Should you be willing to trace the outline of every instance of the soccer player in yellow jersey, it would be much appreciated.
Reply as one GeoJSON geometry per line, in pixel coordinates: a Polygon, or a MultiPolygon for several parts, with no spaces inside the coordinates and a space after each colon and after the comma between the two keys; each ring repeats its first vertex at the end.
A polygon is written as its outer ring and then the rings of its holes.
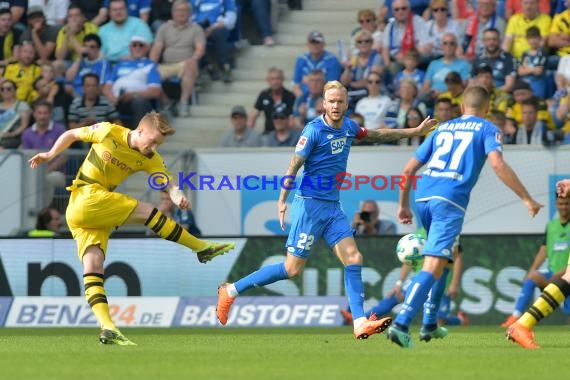
{"type": "MultiPolygon", "coordinates": [[[[536,349],[541,347],[535,342],[533,329],[539,321],[548,316],[563,303],[566,297],[570,296],[570,259],[569,257],[568,265],[563,275],[546,286],[541,294],[520,318],[507,329],[506,335],[507,339],[514,341],[526,349],[536,349]]],[[[570,179],[564,179],[556,183],[557,196],[566,198],[570,197],[570,179]]]]}
{"type": "Polygon", "coordinates": [[[161,172],[166,174],[170,181],[167,189],[173,202],[182,209],[190,208],[190,202],[173,181],[160,156],[155,149],[165,141],[166,136],[174,135],[175,131],[160,114],[151,111],[142,118],[136,129],[132,131],[126,128],[106,122],[66,131],[56,141],[50,151],[37,154],[29,160],[30,167],[36,168],[41,164],[49,161],[63,152],[74,142],[79,140],[92,143],[92,147],[80,168],[75,179],[69,189],[71,194],[66,216],[70,230],[77,243],[79,257],[83,265],[84,274],[85,296],[101,327],[99,341],[104,344],[135,345],[117,329],[110,315],[104,285],[104,262],[110,233],[116,227],[126,223],[144,224],[162,238],[181,244],[195,251],[200,262],[204,263],[234,248],[235,243],[219,243],[204,241],[193,236],[173,220],[167,217],[151,204],[139,201],[127,195],[112,191],[129,176],[141,170],[150,173],[161,172]]]}

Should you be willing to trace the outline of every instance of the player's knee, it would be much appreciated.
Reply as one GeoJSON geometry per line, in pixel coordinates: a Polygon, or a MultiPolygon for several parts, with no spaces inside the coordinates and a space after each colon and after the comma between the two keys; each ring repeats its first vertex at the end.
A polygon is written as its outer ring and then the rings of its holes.
{"type": "Polygon", "coordinates": [[[358,250],[352,250],[354,251],[349,251],[345,256],[345,265],[361,265],[363,262],[363,258],[361,254],[358,250]]]}
{"type": "Polygon", "coordinates": [[[141,221],[146,222],[153,212],[155,208],[152,204],[144,202],[139,201],[135,210],[132,216],[135,218],[139,221],[141,221]]]}
{"type": "Polygon", "coordinates": [[[289,278],[293,278],[298,276],[302,273],[303,269],[303,267],[302,266],[292,265],[287,265],[287,262],[285,265],[285,269],[289,278]]]}
{"type": "Polygon", "coordinates": [[[293,267],[287,268],[286,266],[286,270],[288,277],[289,278],[293,278],[299,276],[302,272],[302,268],[293,267]]]}

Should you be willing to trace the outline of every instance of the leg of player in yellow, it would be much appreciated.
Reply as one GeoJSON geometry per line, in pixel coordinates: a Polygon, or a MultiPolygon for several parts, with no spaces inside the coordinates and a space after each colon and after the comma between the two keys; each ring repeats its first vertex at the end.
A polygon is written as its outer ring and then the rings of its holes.
{"type": "Polygon", "coordinates": [[[550,315],[570,294],[570,271],[566,270],[562,278],[558,279],[546,286],[542,293],[539,297],[516,322],[509,327],[506,334],[507,338],[519,344],[524,348],[531,349],[539,348],[534,339],[534,334],[533,330],[534,326],[544,318],[550,315]]]}
{"type": "Polygon", "coordinates": [[[176,242],[196,251],[201,262],[205,262],[233,248],[235,243],[213,243],[200,240],[191,235],[172,219],[166,217],[150,204],[138,201],[130,196],[114,192],[110,192],[98,185],[91,185],[73,189],[66,215],[68,224],[78,247],[78,251],[84,270],[85,296],[101,327],[100,342],[107,344],[132,345],[133,343],[123,336],[113,322],[110,313],[104,286],[104,263],[110,231],[114,226],[130,223],[145,224],[161,237],[176,242]]]}
{"type": "Polygon", "coordinates": [[[110,313],[104,286],[104,274],[103,264],[105,257],[103,251],[99,245],[91,245],[86,249],[82,258],[82,262],[84,270],[84,276],[83,276],[85,291],[85,296],[101,327],[99,339],[101,343],[106,344],[131,345],[137,345],[122,335],[112,320],[110,313]]]}
{"type": "Polygon", "coordinates": [[[222,243],[210,242],[199,239],[192,235],[171,218],[167,217],[151,204],[139,201],[135,209],[128,218],[125,223],[143,224],[152,230],[159,236],[167,240],[175,242],[191,249],[197,253],[198,259],[201,263],[205,263],[217,256],[225,253],[236,247],[234,242],[222,243]]]}

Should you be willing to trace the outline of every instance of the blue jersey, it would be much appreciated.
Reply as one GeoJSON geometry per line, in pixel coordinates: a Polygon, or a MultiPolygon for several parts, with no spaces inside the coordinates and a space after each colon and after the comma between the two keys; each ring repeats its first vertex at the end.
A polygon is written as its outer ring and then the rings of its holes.
{"type": "Polygon", "coordinates": [[[336,80],[340,79],[342,72],[342,67],[336,56],[328,51],[324,51],[323,55],[318,60],[313,60],[311,54],[307,53],[297,58],[293,76],[293,83],[299,85],[303,90],[303,92],[308,92],[308,86],[302,82],[304,77],[309,74],[313,70],[319,70],[323,72],[325,76],[325,82],[336,80]]]}
{"type": "Polygon", "coordinates": [[[342,185],[341,176],[346,172],[348,156],[353,139],[360,133],[360,125],[345,116],[341,128],[337,129],[330,126],[326,123],[323,116],[321,116],[308,123],[305,127],[297,144],[295,153],[305,158],[304,167],[301,179],[296,186],[298,195],[328,201],[339,201],[339,189],[342,185]]]}
{"type": "Polygon", "coordinates": [[[81,96],[83,96],[82,80],[83,76],[89,73],[96,73],[99,77],[99,84],[102,85],[106,83],[109,76],[111,72],[111,65],[108,61],[104,59],[100,59],[93,61],[89,61],[84,58],[80,62],[78,71],[73,81],[73,87],[75,92],[81,96]]]}
{"type": "MultiPolygon", "coordinates": [[[[211,25],[215,24],[219,18],[224,16],[226,12],[237,12],[236,4],[234,0],[189,0],[193,10],[192,21],[193,21],[199,24],[203,24],[207,21],[211,25]]],[[[233,27],[228,27],[228,29],[233,29],[233,27]]]]}
{"type": "Polygon", "coordinates": [[[438,125],[436,129],[415,152],[415,158],[422,163],[426,164],[426,170],[422,173],[422,177],[417,181],[416,202],[426,201],[432,199],[441,199],[449,202],[465,210],[468,204],[471,191],[477,181],[487,156],[492,151],[502,151],[502,134],[496,126],[487,120],[474,116],[463,116],[438,125]]]}
{"type": "MultiPolygon", "coordinates": [[[[127,0],[128,15],[135,17],[140,17],[141,13],[150,12],[151,8],[151,0],[127,0]]],[[[110,0],[104,0],[103,4],[103,8],[109,9],[109,4],[110,0]]]]}
{"type": "Polygon", "coordinates": [[[124,87],[132,91],[134,85],[137,85],[143,89],[147,86],[161,86],[160,75],[156,63],[148,58],[144,57],[137,59],[120,61],[114,66],[113,70],[107,79],[107,83],[117,85],[117,81],[121,78],[129,81],[131,86],[124,87]]]}

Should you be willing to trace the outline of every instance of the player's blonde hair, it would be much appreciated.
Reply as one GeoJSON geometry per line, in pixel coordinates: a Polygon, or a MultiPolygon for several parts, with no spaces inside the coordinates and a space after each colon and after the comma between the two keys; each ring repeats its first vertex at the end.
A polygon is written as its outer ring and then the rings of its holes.
{"type": "Polygon", "coordinates": [[[165,117],[159,113],[155,111],[151,111],[144,116],[141,120],[139,124],[140,125],[145,122],[157,129],[161,134],[165,136],[169,136],[173,135],[176,131],[169,123],[165,117]]]}
{"type": "Polygon", "coordinates": [[[325,84],[323,90],[323,98],[327,99],[326,98],[326,92],[329,90],[334,89],[338,89],[342,90],[346,98],[348,96],[346,87],[340,82],[335,80],[336,81],[330,81],[325,84]]]}
{"type": "Polygon", "coordinates": [[[467,88],[464,92],[464,96],[463,101],[464,107],[479,110],[484,110],[488,107],[489,101],[489,93],[484,87],[480,86],[472,86],[467,88]]]}

